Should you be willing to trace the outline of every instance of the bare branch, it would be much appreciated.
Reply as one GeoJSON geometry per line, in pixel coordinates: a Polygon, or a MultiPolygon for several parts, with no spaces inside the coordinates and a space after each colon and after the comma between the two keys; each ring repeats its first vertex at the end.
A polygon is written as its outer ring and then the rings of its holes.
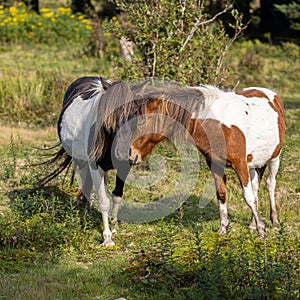
{"type": "Polygon", "coordinates": [[[241,15],[239,20],[239,24],[236,24],[235,28],[235,32],[233,36],[226,44],[218,60],[216,68],[216,72],[215,83],[220,80],[219,75],[220,72],[227,52],[234,42],[234,41],[240,37],[242,33],[248,26],[250,22],[250,21],[246,24],[242,24],[242,15],[241,15]]]}
{"type": "Polygon", "coordinates": [[[226,5],[226,7],[221,11],[212,17],[212,18],[205,21],[201,22],[201,19],[197,19],[193,27],[190,32],[185,41],[181,47],[179,51],[180,54],[184,49],[189,41],[190,41],[198,27],[203,25],[208,24],[216,20],[217,18],[218,17],[226,12],[230,9],[231,9],[232,5],[226,5]]]}

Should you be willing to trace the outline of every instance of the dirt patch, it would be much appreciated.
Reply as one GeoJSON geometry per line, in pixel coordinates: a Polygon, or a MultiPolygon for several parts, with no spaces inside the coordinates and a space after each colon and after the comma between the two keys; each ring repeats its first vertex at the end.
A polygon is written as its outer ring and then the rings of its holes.
{"type": "Polygon", "coordinates": [[[12,136],[15,140],[15,138],[19,138],[25,143],[34,146],[34,145],[38,146],[42,146],[39,144],[41,143],[48,140],[49,141],[53,141],[58,140],[57,131],[56,127],[53,127],[55,126],[39,129],[32,129],[17,127],[12,127],[4,125],[0,126],[0,147],[8,145],[11,140],[12,136]]]}

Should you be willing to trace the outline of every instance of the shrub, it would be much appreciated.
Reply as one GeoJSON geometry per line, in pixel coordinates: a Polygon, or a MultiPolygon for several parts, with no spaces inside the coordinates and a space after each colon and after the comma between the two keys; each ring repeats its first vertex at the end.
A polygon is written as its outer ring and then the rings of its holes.
{"type": "Polygon", "coordinates": [[[28,10],[24,4],[21,2],[16,6],[11,6],[7,8],[0,6],[0,41],[4,42],[21,43],[27,43],[31,42],[38,43],[44,43],[48,45],[70,43],[80,43],[84,44],[88,43],[91,33],[91,21],[80,15],[75,15],[71,14],[71,9],[67,8],[58,8],[58,10],[54,12],[47,8],[42,8],[40,15],[28,10]]]}
{"type": "Polygon", "coordinates": [[[225,6],[223,13],[230,10],[236,23],[231,25],[236,30],[232,38],[227,35],[222,22],[215,22],[217,15],[210,17],[205,13],[204,2],[194,1],[150,1],[130,2],[121,0],[115,2],[119,8],[126,13],[119,18],[113,17],[108,30],[117,38],[125,37],[134,43],[134,52],[131,65],[120,60],[120,72],[124,78],[149,77],[160,77],[178,81],[192,85],[208,83],[222,85],[227,76],[228,69],[223,62],[228,50],[233,42],[245,28],[237,11],[231,9],[231,6],[225,6]]]}

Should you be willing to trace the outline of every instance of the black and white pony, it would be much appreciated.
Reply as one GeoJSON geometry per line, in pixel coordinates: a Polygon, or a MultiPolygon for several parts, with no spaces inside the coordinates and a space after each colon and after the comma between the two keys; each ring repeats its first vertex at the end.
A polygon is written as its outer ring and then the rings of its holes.
{"type": "Polygon", "coordinates": [[[104,240],[103,245],[114,245],[112,238],[112,233],[109,227],[109,220],[110,202],[107,189],[107,170],[116,169],[116,186],[112,193],[113,206],[111,218],[116,219],[119,205],[122,199],[124,182],[130,170],[129,158],[132,133],[135,129],[134,117],[137,111],[137,105],[135,100],[138,96],[139,91],[143,89],[143,85],[135,85],[131,86],[126,82],[115,82],[96,76],[78,78],[68,88],[64,96],[63,107],[58,122],[58,133],[61,147],[49,162],[53,163],[61,159],[61,164],[50,174],[41,180],[42,185],[48,182],[74,163],[74,169],[78,170],[81,180],[81,185],[84,201],[88,200],[94,186],[98,200],[98,208],[102,215],[103,223],[103,234],[104,240]]]}

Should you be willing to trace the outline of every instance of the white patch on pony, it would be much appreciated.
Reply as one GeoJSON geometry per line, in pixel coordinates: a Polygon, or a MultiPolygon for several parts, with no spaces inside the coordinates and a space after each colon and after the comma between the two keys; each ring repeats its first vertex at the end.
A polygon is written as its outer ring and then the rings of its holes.
{"type": "MultiPolygon", "coordinates": [[[[253,160],[247,164],[251,168],[261,167],[266,164],[272,155],[279,142],[278,113],[269,105],[269,99],[264,98],[252,97],[248,98],[231,92],[225,92],[215,87],[209,86],[205,86],[204,95],[208,100],[208,104],[205,104],[206,108],[202,111],[192,112],[192,118],[200,120],[207,119],[212,119],[217,120],[228,127],[235,126],[239,128],[243,133],[246,139],[246,154],[252,154],[253,160]]],[[[272,99],[274,98],[275,93],[265,88],[254,88],[259,89],[272,99]]],[[[201,86],[201,92],[203,89],[201,86]]]]}
{"type": "Polygon", "coordinates": [[[197,87],[193,87],[191,88],[197,89],[202,93],[205,99],[204,107],[205,108],[197,111],[193,111],[192,114],[191,119],[202,119],[206,118],[206,116],[212,104],[215,100],[219,98],[219,89],[214,86],[210,85],[202,85],[197,87]]]}
{"type": "Polygon", "coordinates": [[[69,155],[74,158],[86,161],[88,157],[89,147],[89,137],[90,131],[93,125],[96,121],[97,114],[99,101],[101,97],[102,93],[99,94],[88,100],[84,100],[79,96],[73,100],[73,101],[66,109],[63,114],[61,121],[60,139],[63,147],[69,155]]]}

